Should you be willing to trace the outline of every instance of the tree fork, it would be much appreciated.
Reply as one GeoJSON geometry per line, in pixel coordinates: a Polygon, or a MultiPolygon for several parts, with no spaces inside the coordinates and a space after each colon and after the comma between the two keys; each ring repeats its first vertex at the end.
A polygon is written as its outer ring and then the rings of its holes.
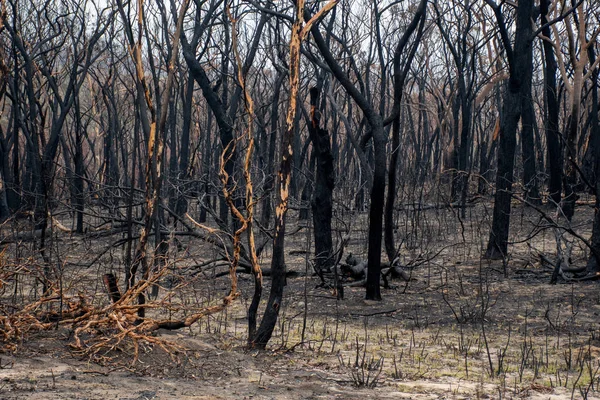
{"type": "Polygon", "coordinates": [[[297,107],[297,99],[299,90],[300,58],[301,44],[313,25],[335,6],[339,0],[331,0],[307,22],[303,25],[304,5],[304,0],[298,0],[296,4],[296,18],[291,30],[289,73],[290,96],[286,119],[286,130],[283,137],[282,154],[278,175],[278,189],[279,203],[276,208],[275,223],[275,232],[273,242],[273,252],[271,265],[272,277],[272,284],[264,315],[256,334],[250,344],[257,348],[264,349],[271,337],[274,330],[283,299],[283,288],[285,284],[285,264],[284,249],[285,227],[290,185],[293,150],[293,140],[297,107]]]}

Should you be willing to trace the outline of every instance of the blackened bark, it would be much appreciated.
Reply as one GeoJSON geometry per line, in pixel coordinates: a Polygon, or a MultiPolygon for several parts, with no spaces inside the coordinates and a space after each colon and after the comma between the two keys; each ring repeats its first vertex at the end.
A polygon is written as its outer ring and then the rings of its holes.
{"type": "Polygon", "coordinates": [[[332,211],[332,196],[335,182],[334,175],[333,157],[331,153],[331,145],[328,131],[320,128],[320,114],[318,110],[319,88],[315,87],[310,89],[311,122],[309,129],[310,136],[316,156],[316,162],[317,166],[316,170],[315,191],[311,206],[312,210],[314,230],[316,267],[318,271],[330,270],[334,263],[333,254],[333,247],[331,227],[332,211]]]}
{"type": "Polygon", "coordinates": [[[169,101],[168,105],[169,109],[168,124],[169,137],[168,144],[169,149],[168,180],[168,205],[170,209],[176,211],[177,199],[183,197],[179,179],[178,162],[178,148],[177,143],[178,139],[177,130],[177,96],[174,95],[169,101]]]}
{"type": "MultiPolygon", "coordinates": [[[[10,212],[7,201],[6,190],[6,184],[4,178],[4,171],[0,171],[0,221],[3,221],[10,216],[10,212]]],[[[2,151],[0,151],[0,155],[4,155],[2,151]]]]}
{"type": "Polygon", "coordinates": [[[447,28],[443,27],[440,20],[441,14],[434,2],[437,18],[437,23],[441,33],[451,53],[458,72],[456,79],[457,95],[453,103],[454,122],[453,127],[453,167],[457,169],[453,173],[451,196],[453,201],[459,200],[462,207],[461,214],[464,219],[466,211],[465,205],[468,194],[469,178],[468,168],[469,152],[471,148],[472,115],[473,113],[472,106],[474,99],[474,87],[476,64],[476,51],[477,47],[469,44],[473,21],[471,9],[473,4],[467,1],[464,5],[466,19],[463,26],[459,25],[459,30],[457,37],[451,37],[447,28]],[[459,132],[460,130],[460,143],[459,140],[459,132]],[[461,122],[459,130],[459,120],[461,122]]]}
{"type": "Polygon", "coordinates": [[[368,258],[368,268],[366,290],[366,299],[371,300],[381,300],[380,286],[381,266],[381,253],[383,222],[383,210],[385,203],[385,186],[386,156],[385,151],[387,142],[381,118],[375,118],[371,127],[373,131],[373,140],[375,164],[373,179],[373,186],[371,192],[371,201],[369,213],[369,235],[368,258]]]}
{"type": "Polygon", "coordinates": [[[310,207],[304,207],[305,203],[306,205],[312,197],[313,189],[313,182],[312,178],[314,174],[316,162],[316,157],[315,152],[311,152],[308,164],[308,170],[306,174],[305,182],[302,190],[300,198],[302,206],[300,210],[298,219],[301,221],[305,221],[309,219],[310,213],[310,207]]]}
{"type": "MultiPolygon", "coordinates": [[[[462,218],[466,218],[466,200],[468,196],[469,182],[468,163],[471,138],[472,112],[473,114],[472,103],[473,98],[471,89],[467,94],[467,88],[459,89],[459,93],[462,93],[461,98],[461,113],[462,119],[461,138],[458,156],[458,163],[460,188],[461,192],[460,194],[461,214],[462,218]]],[[[465,86],[464,81],[460,78],[459,87],[465,86]]]]}
{"type": "Polygon", "coordinates": [[[272,211],[272,196],[270,192],[274,186],[275,179],[274,170],[276,143],[279,114],[278,112],[281,89],[286,75],[281,71],[279,71],[275,80],[275,85],[271,107],[270,122],[270,129],[268,146],[266,178],[264,189],[266,193],[263,205],[261,217],[261,223],[263,227],[268,227],[270,223],[272,211]]]}
{"type": "Polygon", "coordinates": [[[396,256],[396,249],[394,239],[394,225],[393,218],[396,195],[396,178],[400,148],[400,109],[406,77],[415,55],[423,32],[427,1],[422,0],[418,9],[395,49],[393,62],[394,68],[394,103],[392,115],[392,150],[388,172],[388,188],[384,211],[385,221],[384,230],[385,248],[390,264],[396,256]],[[418,26],[418,30],[414,43],[406,59],[403,68],[401,64],[401,58],[408,41],[418,26]]]}
{"type": "MultiPolygon", "coordinates": [[[[384,128],[383,119],[367,98],[352,82],[332,54],[319,30],[315,23],[310,31],[322,56],[336,78],[361,109],[369,125],[371,136],[373,140],[374,157],[373,184],[371,191],[371,201],[369,215],[369,222],[368,269],[366,289],[366,299],[375,300],[381,300],[380,285],[381,253],[383,222],[383,211],[385,203],[386,148],[387,139],[384,128]]],[[[311,15],[305,11],[305,19],[310,21],[311,15]]]]}
{"type": "Polygon", "coordinates": [[[533,132],[535,121],[535,112],[533,107],[533,103],[531,95],[531,90],[528,90],[522,98],[522,129],[521,133],[522,137],[522,151],[523,173],[523,182],[525,190],[525,199],[534,204],[541,204],[541,199],[539,193],[537,180],[536,156],[534,143],[533,132]]]}
{"type": "Polygon", "coordinates": [[[11,212],[15,212],[21,207],[21,191],[20,166],[19,162],[20,156],[19,136],[20,122],[20,106],[17,101],[19,91],[18,90],[18,77],[20,73],[20,68],[17,56],[16,46],[13,44],[14,74],[11,84],[13,93],[12,114],[13,112],[12,151],[12,184],[8,187],[7,200],[11,212]]]}
{"type": "Polygon", "coordinates": [[[181,144],[179,158],[179,164],[177,180],[183,193],[177,199],[175,210],[178,216],[183,216],[187,211],[188,204],[186,195],[187,193],[188,181],[189,153],[191,124],[192,114],[193,96],[194,82],[193,78],[189,75],[183,100],[184,102],[183,109],[183,121],[181,137],[181,144]]]}
{"type": "MultiPolygon", "coordinates": [[[[225,11],[226,5],[220,16],[222,20],[224,37],[222,45],[223,47],[221,59],[221,68],[219,80],[221,95],[220,101],[223,107],[223,111],[227,116],[227,122],[232,128],[235,120],[235,114],[226,113],[229,103],[229,66],[231,42],[229,33],[230,29],[229,25],[230,21],[225,11]]],[[[233,174],[236,168],[237,162],[237,152],[234,146],[233,137],[233,131],[231,130],[223,136],[224,131],[221,131],[221,142],[223,154],[225,162],[224,168],[228,176],[227,189],[231,191],[234,189],[233,174]]],[[[218,190],[219,206],[219,217],[224,226],[228,225],[228,221],[230,209],[226,201],[222,190],[218,190]]],[[[233,230],[237,230],[235,218],[233,222],[234,225],[233,230]]],[[[217,168],[219,168],[219,162],[217,157],[217,168]]],[[[216,89],[211,89],[211,91],[216,91],[216,89]]],[[[236,107],[233,103],[231,107],[236,107]]]]}
{"type": "MultiPolygon", "coordinates": [[[[278,176],[278,189],[279,201],[276,210],[276,219],[271,268],[272,283],[269,298],[266,305],[263,318],[251,344],[259,348],[264,348],[270,339],[274,330],[283,299],[283,289],[285,285],[286,265],[285,266],[284,246],[286,219],[290,190],[291,172],[293,160],[292,148],[294,140],[298,93],[300,84],[300,50],[302,41],[310,28],[317,21],[313,20],[303,24],[304,1],[300,0],[296,4],[296,18],[291,29],[289,72],[290,95],[286,119],[286,129],[282,142],[282,156],[278,176]]],[[[335,1],[330,1],[318,12],[322,15],[335,6],[335,1]]]]}
{"type": "Polygon", "coordinates": [[[492,4],[496,15],[507,55],[510,76],[503,100],[500,128],[500,137],[498,159],[498,170],[496,178],[496,188],[492,226],[485,256],[491,259],[501,259],[507,256],[512,193],[513,175],[516,141],[516,134],[522,110],[522,97],[530,92],[532,79],[532,26],[533,0],[520,0],[517,7],[515,40],[514,47],[511,46],[500,7],[490,0],[486,0],[488,4],[492,4]]]}
{"type": "MultiPolygon", "coordinates": [[[[0,158],[2,161],[0,165],[0,221],[3,221],[10,216],[10,211],[7,200],[7,183],[6,176],[8,175],[8,171],[6,167],[8,163],[4,161],[8,160],[8,151],[6,144],[7,142],[4,136],[2,128],[0,126],[0,158]]],[[[1,89],[0,91],[0,96],[2,96],[1,89]]]]}
{"type": "MultiPolygon", "coordinates": [[[[10,187],[12,186],[12,178],[9,163],[9,142],[10,130],[5,136],[3,128],[0,125],[0,220],[3,221],[10,216],[11,212],[8,199],[10,187]]],[[[7,89],[6,80],[7,82],[8,69],[3,60],[0,60],[0,99],[4,97],[7,89]]],[[[8,130],[12,125],[11,118],[15,114],[11,113],[7,124],[8,130]]],[[[0,33],[2,30],[1,26],[5,17],[0,11],[0,33]]]]}
{"type": "MultiPolygon", "coordinates": [[[[595,209],[591,240],[592,250],[587,263],[587,272],[590,274],[596,274],[600,272],[600,259],[598,259],[597,254],[600,254],[600,124],[598,112],[599,104],[598,94],[599,76],[600,71],[597,67],[592,73],[592,86],[591,90],[592,94],[592,101],[590,113],[591,121],[591,144],[593,149],[594,155],[595,187],[595,194],[596,198],[595,209]]],[[[594,47],[590,46],[588,50],[591,65],[595,62],[596,56],[594,47]]]]}
{"type": "MultiPolygon", "coordinates": [[[[197,83],[202,91],[204,97],[216,120],[219,131],[219,137],[223,149],[224,169],[228,176],[227,185],[231,191],[234,184],[233,179],[236,156],[235,149],[233,145],[233,122],[227,112],[226,107],[222,100],[215,91],[207,74],[204,68],[196,58],[195,52],[201,36],[206,30],[216,10],[217,3],[211,5],[210,9],[206,11],[203,19],[197,22],[194,31],[194,36],[191,42],[189,42],[184,32],[181,32],[181,43],[182,51],[190,72],[190,74],[197,83]]],[[[229,209],[223,199],[221,199],[220,210],[220,218],[226,223],[229,213],[229,209]]]]}
{"type": "Polygon", "coordinates": [[[75,152],[74,156],[75,172],[73,183],[74,188],[75,202],[74,206],[76,214],[76,232],[81,234],[83,231],[83,215],[85,203],[84,200],[84,167],[83,144],[83,128],[81,122],[81,116],[78,95],[76,99],[75,115],[76,119],[75,132],[75,152]]]}
{"type": "MultiPolygon", "coordinates": [[[[545,85],[545,124],[546,138],[548,150],[548,166],[549,180],[548,185],[549,197],[548,201],[556,205],[560,204],[562,188],[562,180],[563,160],[561,140],[559,129],[559,105],[557,95],[557,88],[556,77],[558,68],[552,43],[546,40],[542,40],[545,63],[544,77],[545,85]]],[[[540,0],[541,23],[545,26],[548,22],[547,16],[549,4],[549,0],[540,0]]],[[[543,35],[550,39],[552,35],[550,27],[546,26],[542,31],[543,35]]]]}

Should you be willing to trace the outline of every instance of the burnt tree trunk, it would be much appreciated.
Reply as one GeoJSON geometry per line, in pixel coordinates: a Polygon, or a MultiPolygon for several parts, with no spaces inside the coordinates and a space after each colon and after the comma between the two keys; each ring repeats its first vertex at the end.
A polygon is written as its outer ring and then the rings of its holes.
{"type": "MultiPolygon", "coordinates": [[[[3,221],[10,216],[10,211],[7,200],[7,179],[8,171],[6,167],[8,163],[4,161],[8,161],[8,150],[6,145],[7,141],[4,136],[2,128],[0,126],[0,156],[3,161],[1,162],[0,167],[0,221],[3,221]]],[[[0,90],[0,97],[2,96],[1,89],[0,90]]]]}
{"type": "Polygon", "coordinates": [[[189,185],[188,182],[189,174],[188,170],[189,164],[189,153],[192,113],[194,81],[192,76],[188,76],[188,80],[186,86],[184,95],[182,93],[183,101],[183,122],[181,136],[181,144],[179,158],[179,165],[176,180],[182,193],[177,196],[175,211],[179,216],[183,216],[187,211],[188,206],[187,197],[189,185]]]}
{"type": "Polygon", "coordinates": [[[84,182],[83,177],[85,172],[83,150],[83,138],[80,109],[79,104],[79,98],[77,95],[76,100],[75,115],[76,119],[75,130],[75,144],[74,165],[75,171],[73,183],[74,186],[75,202],[74,206],[76,214],[76,232],[80,234],[83,233],[83,216],[85,203],[84,200],[84,182]]]}
{"type": "Polygon", "coordinates": [[[314,196],[311,204],[312,210],[314,230],[316,267],[318,271],[330,270],[334,263],[333,254],[333,247],[331,227],[332,213],[332,195],[335,184],[334,179],[334,174],[333,157],[331,153],[331,145],[328,131],[320,128],[320,114],[317,108],[319,99],[320,89],[316,87],[310,88],[311,123],[309,129],[310,137],[316,157],[316,176],[314,196]]]}
{"type": "Polygon", "coordinates": [[[509,35],[500,6],[496,5],[492,0],[485,1],[493,7],[499,26],[500,32],[505,48],[509,65],[509,77],[508,86],[504,94],[500,127],[498,162],[498,170],[496,178],[496,188],[492,226],[485,256],[491,259],[502,259],[507,255],[510,218],[516,139],[516,134],[522,111],[522,97],[530,92],[532,79],[532,28],[533,0],[520,0],[517,9],[514,48],[510,42],[509,35]]]}
{"type": "Polygon", "coordinates": [[[292,27],[292,37],[290,43],[290,55],[289,72],[290,96],[286,120],[286,129],[282,142],[282,156],[279,168],[277,184],[279,203],[276,209],[275,228],[271,265],[271,289],[262,320],[253,338],[249,339],[250,345],[261,349],[265,348],[274,331],[283,300],[283,290],[286,282],[285,278],[286,270],[284,248],[286,221],[290,189],[292,163],[293,159],[292,150],[295,128],[294,124],[297,107],[297,100],[299,85],[299,71],[302,22],[301,16],[304,6],[303,0],[299,0],[297,6],[297,17],[292,27]]]}
{"type": "Polygon", "coordinates": [[[313,195],[312,196],[313,191],[314,179],[313,180],[315,170],[316,160],[315,152],[313,151],[310,155],[305,180],[302,191],[300,197],[300,201],[301,207],[298,217],[299,221],[305,221],[309,219],[310,213],[310,208],[305,206],[313,195]]]}
{"type": "MultiPolygon", "coordinates": [[[[294,138],[297,107],[297,100],[300,83],[300,53],[301,43],[317,19],[313,19],[303,25],[304,1],[298,0],[296,4],[296,18],[292,28],[290,44],[289,74],[290,94],[286,120],[286,129],[282,142],[282,155],[278,175],[278,188],[279,202],[276,208],[275,231],[273,242],[273,247],[271,267],[271,274],[272,283],[270,293],[260,325],[250,344],[258,348],[265,348],[274,331],[283,299],[283,289],[286,282],[285,278],[286,272],[284,245],[286,221],[290,191],[291,173],[293,158],[292,149],[294,138]]],[[[336,2],[332,0],[325,5],[318,13],[322,16],[334,7],[336,2]]]]}
{"type": "MultiPolygon", "coordinates": [[[[181,39],[182,51],[192,77],[197,82],[210,109],[215,118],[219,131],[219,137],[223,151],[222,156],[226,161],[224,167],[225,171],[228,176],[227,187],[231,190],[234,186],[233,178],[236,161],[236,154],[233,139],[233,122],[226,111],[227,105],[222,101],[228,98],[220,98],[212,84],[210,79],[201,63],[196,59],[196,49],[199,43],[199,39],[208,28],[211,22],[212,17],[216,11],[216,6],[214,3],[206,12],[203,19],[199,19],[194,28],[194,35],[192,41],[189,42],[184,31],[181,32],[181,39]]],[[[229,209],[221,195],[220,197],[220,219],[225,223],[228,221],[229,209]]],[[[224,94],[228,91],[224,89],[224,94]]]]}
{"type": "MultiPolygon", "coordinates": [[[[594,155],[595,189],[594,192],[596,199],[591,241],[592,249],[590,256],[587,263],[587,272],[590,274],[598,274],[600,271],[600,260],[598,256],[600,253],[600,126],[598,113],[599,103],[598,95],[599,75],[599,70],[597,67],[592,74],[592,102],[590,114],[591,120],[591,144],[593,149],[594,155]]],[[[594,47],[590,46],[588,51],[590,62],[593,64],[596,58],[594,47]]]]}
{"type": "MultiPolygon", "coordinates": [[[[387,196],[384,213],[385,217],[384,234],[385,251],[391,264],[396,254],[396,249],[394,241],[394,229],[393,214],[396,195],[396,178],[400,146],[400,108],[406,77],[419,44],[423,31],[427,1],[423,0],[420,4],[419,8],[397,46],[394,53],[394,105],[391,117],[392,127],[392,150],[388,174],[388,187],[387,196]],[[405,48],[412,34],[417,29],[417,25],[419,27],[414,43],[407,58],[403,69],[401,65],[401,58],[405,48]]],[[[377,285],[379,285],[379,280],[377,277],[377,285]]],[[[369,258],[371,253],[369,250],[369,258]]]]}
{"type": "MultiPolygon", "coordinates": [[[[21,207],[21,196],[20,161],[19,131],[20,127],[20,107],[16,99],[18,95],[18,81],[16,77],[18,77],[20,73],[19,61],[17,57],[17,53],[14,43],[13,45],[14,73],[15,78],[12,79],[11,86],[14,97],[12,101],[12,116],[13,120],[12,137],[12,182],[9,181],[10,185],[8,186],[7,199],[8,205],[12,213],[16,212],[21,207]]],[[[8,152],[5,156],[8,162],[8,152]]]]}
{"type": "MultiPolygon", "coordinates": [[[[563,160],[561,139],[559,131],[559,104],[557,96],[557,86],[556,77],[558,68],[553,45],[547,40],[542,40],[545,64],[544,75],[546,104],[545,105],[545,124],[546,138],[548,150],[548,166],[549,180],[548,187],[549,197],[548,201],[556,205],[560,204],[562,188],[562,180],[563,160]]],[[[540,0],[541,23],[545,26],[548,22],[547,16],[549,5],[549,0],[540,0]]],[[[546,26],[542,31],[543,35],[549,39],[552,35],[550,27],[546,26]]]]}
{"type": "Polygon", "coordinates": [[[279,116],[279,102],[282,86],[286,75],[281,71],[279,71],[275,80],[275,85],[271,107],[270,122],[270,128],[268,144],[267,159],[266,166],[267,170],[266,175],[266,181],[264,187],[265,192],[264,201],[261,216],[261,225],[267,228],[270,224],[272,211],[272,196],[270,192],[273,188],[275,179],[274,174],[274,169],[276,145],[277,132],[279,116]]]}
{"type": "Polygon", "coordinates": [[[535,121],[535,112],[533,107],[533,103],[531,95],[531,90],[524,89],[526,92],[522,99],[522,128],[521,132],[522,138],[522,151],[523,173],[523,182],[525,190],[525,199],[534,204],[541,204],[537,181],[537,174],[535,150],[533,133],[535,121]]]}

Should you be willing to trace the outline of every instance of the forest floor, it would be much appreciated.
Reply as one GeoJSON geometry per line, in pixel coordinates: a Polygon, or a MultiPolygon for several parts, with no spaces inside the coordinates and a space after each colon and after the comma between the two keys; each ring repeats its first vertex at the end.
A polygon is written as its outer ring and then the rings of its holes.
{"type": "MultiPolygon", "coordinates": [[[[246,310],[252,295],[252,279],[243,273],[239,278],[242,297],[225,311],[203,319],[188,329],[155,332],[158,337],[179,345],[183,350],[170,355],[152,344],[141,345],[139,359],[132,364],[132,349],[124,345],[100,358],[84,357],[70,350],[73,331],[67,326],[31,334],[10,351],[0,352],[0,399],[309,399],[328,398],[351,399],[431,399],[524,398],[535,399],[600,398],[600,292],[597,281],[549,284],[552,269],[540,262],[539,252],[553,259],[557,250],[552,229],[544,230],[530,238],[541,224],[537,210],[515,206],[512,222],[510,257],[506,262],[482,260],[480,256],[488,236],[490,204],[478,204],[468,209],[465,218],[460,218],[456,209],[433,209],[417,213],[409,210],[398,218],[398,232],[402,232],[402,260],[412,278],[408,282],[394,281],[395,288],[382,289],[383,302],[364,301],[364,287],[346,287],[344,300],[336,300],[328,289],[318,288],[319,278],[305,274],[307,259],[311,253],[309,228],[301,229],[286,242],[288,268],[299,273],[289,278],[279,322],[266,352],[246,349],[246,310]]],[[[121,272],[116,266],[123,256],[119,247],[95,259],[114,239],[84,241],[74,237],[56,239],[70,282],[80,282],[99,301],[107,301],[100,278],[107,271],[121,272]],[[80,266],[94,259],[93,269],[80,266]]],[[[191,306],[223,297],[229,287],[228,276],[213,277],[217,268],[203,274],[188,275],[197,300],[186,299],[191,306]]],[[[366,257],[366,221],[347,215],[337,215],[336,229],[343,231],[353,217],[352,235],[347,251],[366,257]]],[[[186,238],[176,259],[179,266],[199,264],[211,258],[211,249],[194,238],[186,238]]],[[[585,204],[578,207],[574,228],[584,237],[589,237],[594,209],[585,204]]],[[[585,264],[585,249],[576,243],[573,260],[574,265],[585,264]]],[[[9,245],[8,252],[22,252],[17,245],[9,245]]],[[[267,251],[260,260],[267,266],[270,256],[267,251]]],[[[265,277],[265,299],[270,285],[265,277]]]]}

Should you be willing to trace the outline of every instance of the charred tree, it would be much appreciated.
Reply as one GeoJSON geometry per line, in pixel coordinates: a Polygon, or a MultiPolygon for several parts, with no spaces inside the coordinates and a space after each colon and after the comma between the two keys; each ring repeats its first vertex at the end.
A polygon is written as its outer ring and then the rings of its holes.
{"type": "MultiPolygon", "coordinates": [[[[544,60],[545,108],[545,125],[546,139],[548,150],[548,170],[549,176],[548,187],[549,197],[548,201],[556,205],[561,203],[563,161],[561,138],[559,130],[559,106],[557,94],[557,86],[556,79],[558,67],[554,51],[554,47],[549,40],[542,40],[544,60]]],[[[540,0],[540,4],[541,22],[543,26],[541,34],[548,39],[552,38],[551,30],[548,24],[549,0],[540,0]]]]}
{"type": "Polygon", "coordinates": [[[321,116],[318,107],[320,88],[314,87],[310,89],[311,122],[309,128],[310,136],[316,156],[316,175],[314,196],[311,203],[314,231],[316,267],[317,271],[329,271],[334,263],[331,225],[332,215],[332,197],[335,184],[334,173],[334,167],[329,131],[320,127],[321,116]]]}
{"type": "Polygon", "coordinates": [[[509,33],[501,7],[492,0],[485,0],[495,13],[501,38],[504,45],[509,68],[509,78],[503,99],[499,136],[498,167],[492,226],[485,256],[490,259],[501,259],[507,256],[513,179],[517,129],[522,112],[523,103],[522,98],[531,92],[532,72],[532,34],[533,0],[520,0],[516,10],[516,27],[514,45],[510,42],[509,33]]]}
{"type": "Polygon", "coordinates": [[[282,156],[279,167],[277,187],[279,200],[276,208],[275,225],[275,232],[273,240],[273,251],[271,265],[271,289],[262,320],[254,336],[250,341],[251,346],[264,349],[273,334],[282,304],[286,273],[284,246],[286,219],[290,190],[291,173],[293,156],[292,152],[294,137],[298,95],[300,80],[300,53],[302,41],[317,21],[337,4],[336,0],[329,1],[314,17],[303,23],[304,9],[304,0],[297,0],[296,5],[296,17],[292,26],[290,44],[289,75],[290,95],[286,118],[286,130],[282,140],[282,156]]]}
{"type": "Polygon", "coordinates": [[[187,84],[182,92],[183,110],[183,124],[181,134],[181,143],[179,155],[179,162],[176,179],[180,192],[176,197],[175,211],[179,216],[183,216],[187,212],[188,204],[187,197],[188,193],[189,165],[189,158],[190,134],[192,122],[192,111],[193,99],[194,81],[192,77],[188,76],[187,84]]]}
{"type": "Polygon", "coordinates": [[[454,117],[453,132],[453,152],[452,157],[456,175],[452,183],[452,201],[459,201],[462,207],[461,214],[465,218],[465,207],[469,183],[468,165],[469,153],[471,146],[473,103],[475,99],[476,61],[476,52],[479,46],[470,43],[474,23],[472,9],[473,3],[468,1],[463,4],[466,17],[464,23],[459,22],[458,29],[458,37],[450,37],[452,29],[442,26],[441,15],[436,3],[434,3],[437,16],[437,24],[454,61],[458,73],[456,79],[456,95],[452,108],[454,117]]]}
{"type": "MultiPolygon", "coordinates": [[[[208,105],[216,120],[219,131],[219,137],[226,159],[225,170],[229,178],[227,185],[230,189],[234,186],[233,178],[236,161],[236,155],[233,144],[234,137],[233,132],[233,128],[234,124],[227,112],[227,104],[223,104],[223,99],[217,93],[204,67],[196,57],[196,50],[202,37],[212,23],[212,20],[221,1],[216,1],[211,3],[208,9],[204,12],[204,16],[201,18],[201,10],[197,9],[197,17],[192,39],[189,42],[184,30],[181,31],[181,42],[183,54],[191,75],[198,84],[208,105]]],[[[220,207],[221,213],[220,217],[226,221],[229,209],[222,197],[220,207]]]]}
{"type": "Polygon", "coordinates": [[[533,101],[531,93],[531,88],[524,90],[524,95],[522,98],[522,121],[521,125],[523,174],[523,183],[525,190],[525,199],[529,202],[535,204],[541,204],[541,200],[538,187],[537,178],[536,158],[535,151],[534,138],[535,112],[533,106],[533,101]]]}
{"type": "Polygon", "coordinates": [[[385,247],[389,262],[392,262],[396,256],[396,248],[394,240],[394,223],[393,218],[396,195],[396,177],[398,166],[398,160],[400,152],[400,110],[406,78],[422,36],[425,21],[427,1],[422,0],[411,22],[407,28],[395,49],[393,61],[394,87],[394,100],[392,114],[388,117],[384,123],[392,122],[392,150],[388,172],[388,188],[384,211],[385,217],[384,233],[385,241],[385,247]],[[410,38],[418,26],[418,30],[413,45],[409,53],[404,62],[403,67],[401,58],[410,38]]]}
{"type": "Polygon", "coordinates": [[[260,218],[261,223],[264,227],[268,227],[270,224],[272,212],[272,196],[270,192],[273,189],[275,180],[275,175],[274,170],[277,133],[279,117],[279,101],[282,87],[286,74],[278,69],[277,75],[275,79],[275,84],[271,106],[270,122],[270,126],[268,138],[266,167],[266,181],[264,187],[266,194],[264,197],[264,202],[262,207],[261,220],[260,218]]]}
{"type": "MultiPolygon", "coordinates": [[[[590,256],[587,263],[587,270],[588,274],[596,274],[600,273],[600,260],[597,255],[600,255],[600,124],[598,112],[599,104],[598,91],[598,87],[600,83],[599,78],[600,72],[597,66],[591,75],[592,83],[591,91],[592,97],[590,114],[591,120],[591,135],[590,139],[594,155],[594,165],[595,185],[594,192],[596,199],[594,211],[594,217],[592,230],[591,245],[592,247],[590,256]]],[[[590,45],[589,52],[590,61],[593,65],[596,59],[596,55],[594,47],[590,45]]]]}
{"type": "MultiPolygon", "coordinates": [[[[382,117],[369,100],[353,83],[331,52],[317,25],[314,25],[310,31],[321,54],[335,77],[361,109],[369,125],[370,133],[369,135],[373,142],[374,160],[373,178],[371,192],[371,201],[369,213],[369,224],[368,235],[369,239],[368,252],[368,262],[369,266],[366,289],[366,298],[372,300],[381,300],[380,283],[381,253],[383,222],[383,211],[385,203],[386,148],[387,137],[386,136],[382,117]]],[[[307,12],[304,19],[309,20],[312,16],[307,12]]]]}

